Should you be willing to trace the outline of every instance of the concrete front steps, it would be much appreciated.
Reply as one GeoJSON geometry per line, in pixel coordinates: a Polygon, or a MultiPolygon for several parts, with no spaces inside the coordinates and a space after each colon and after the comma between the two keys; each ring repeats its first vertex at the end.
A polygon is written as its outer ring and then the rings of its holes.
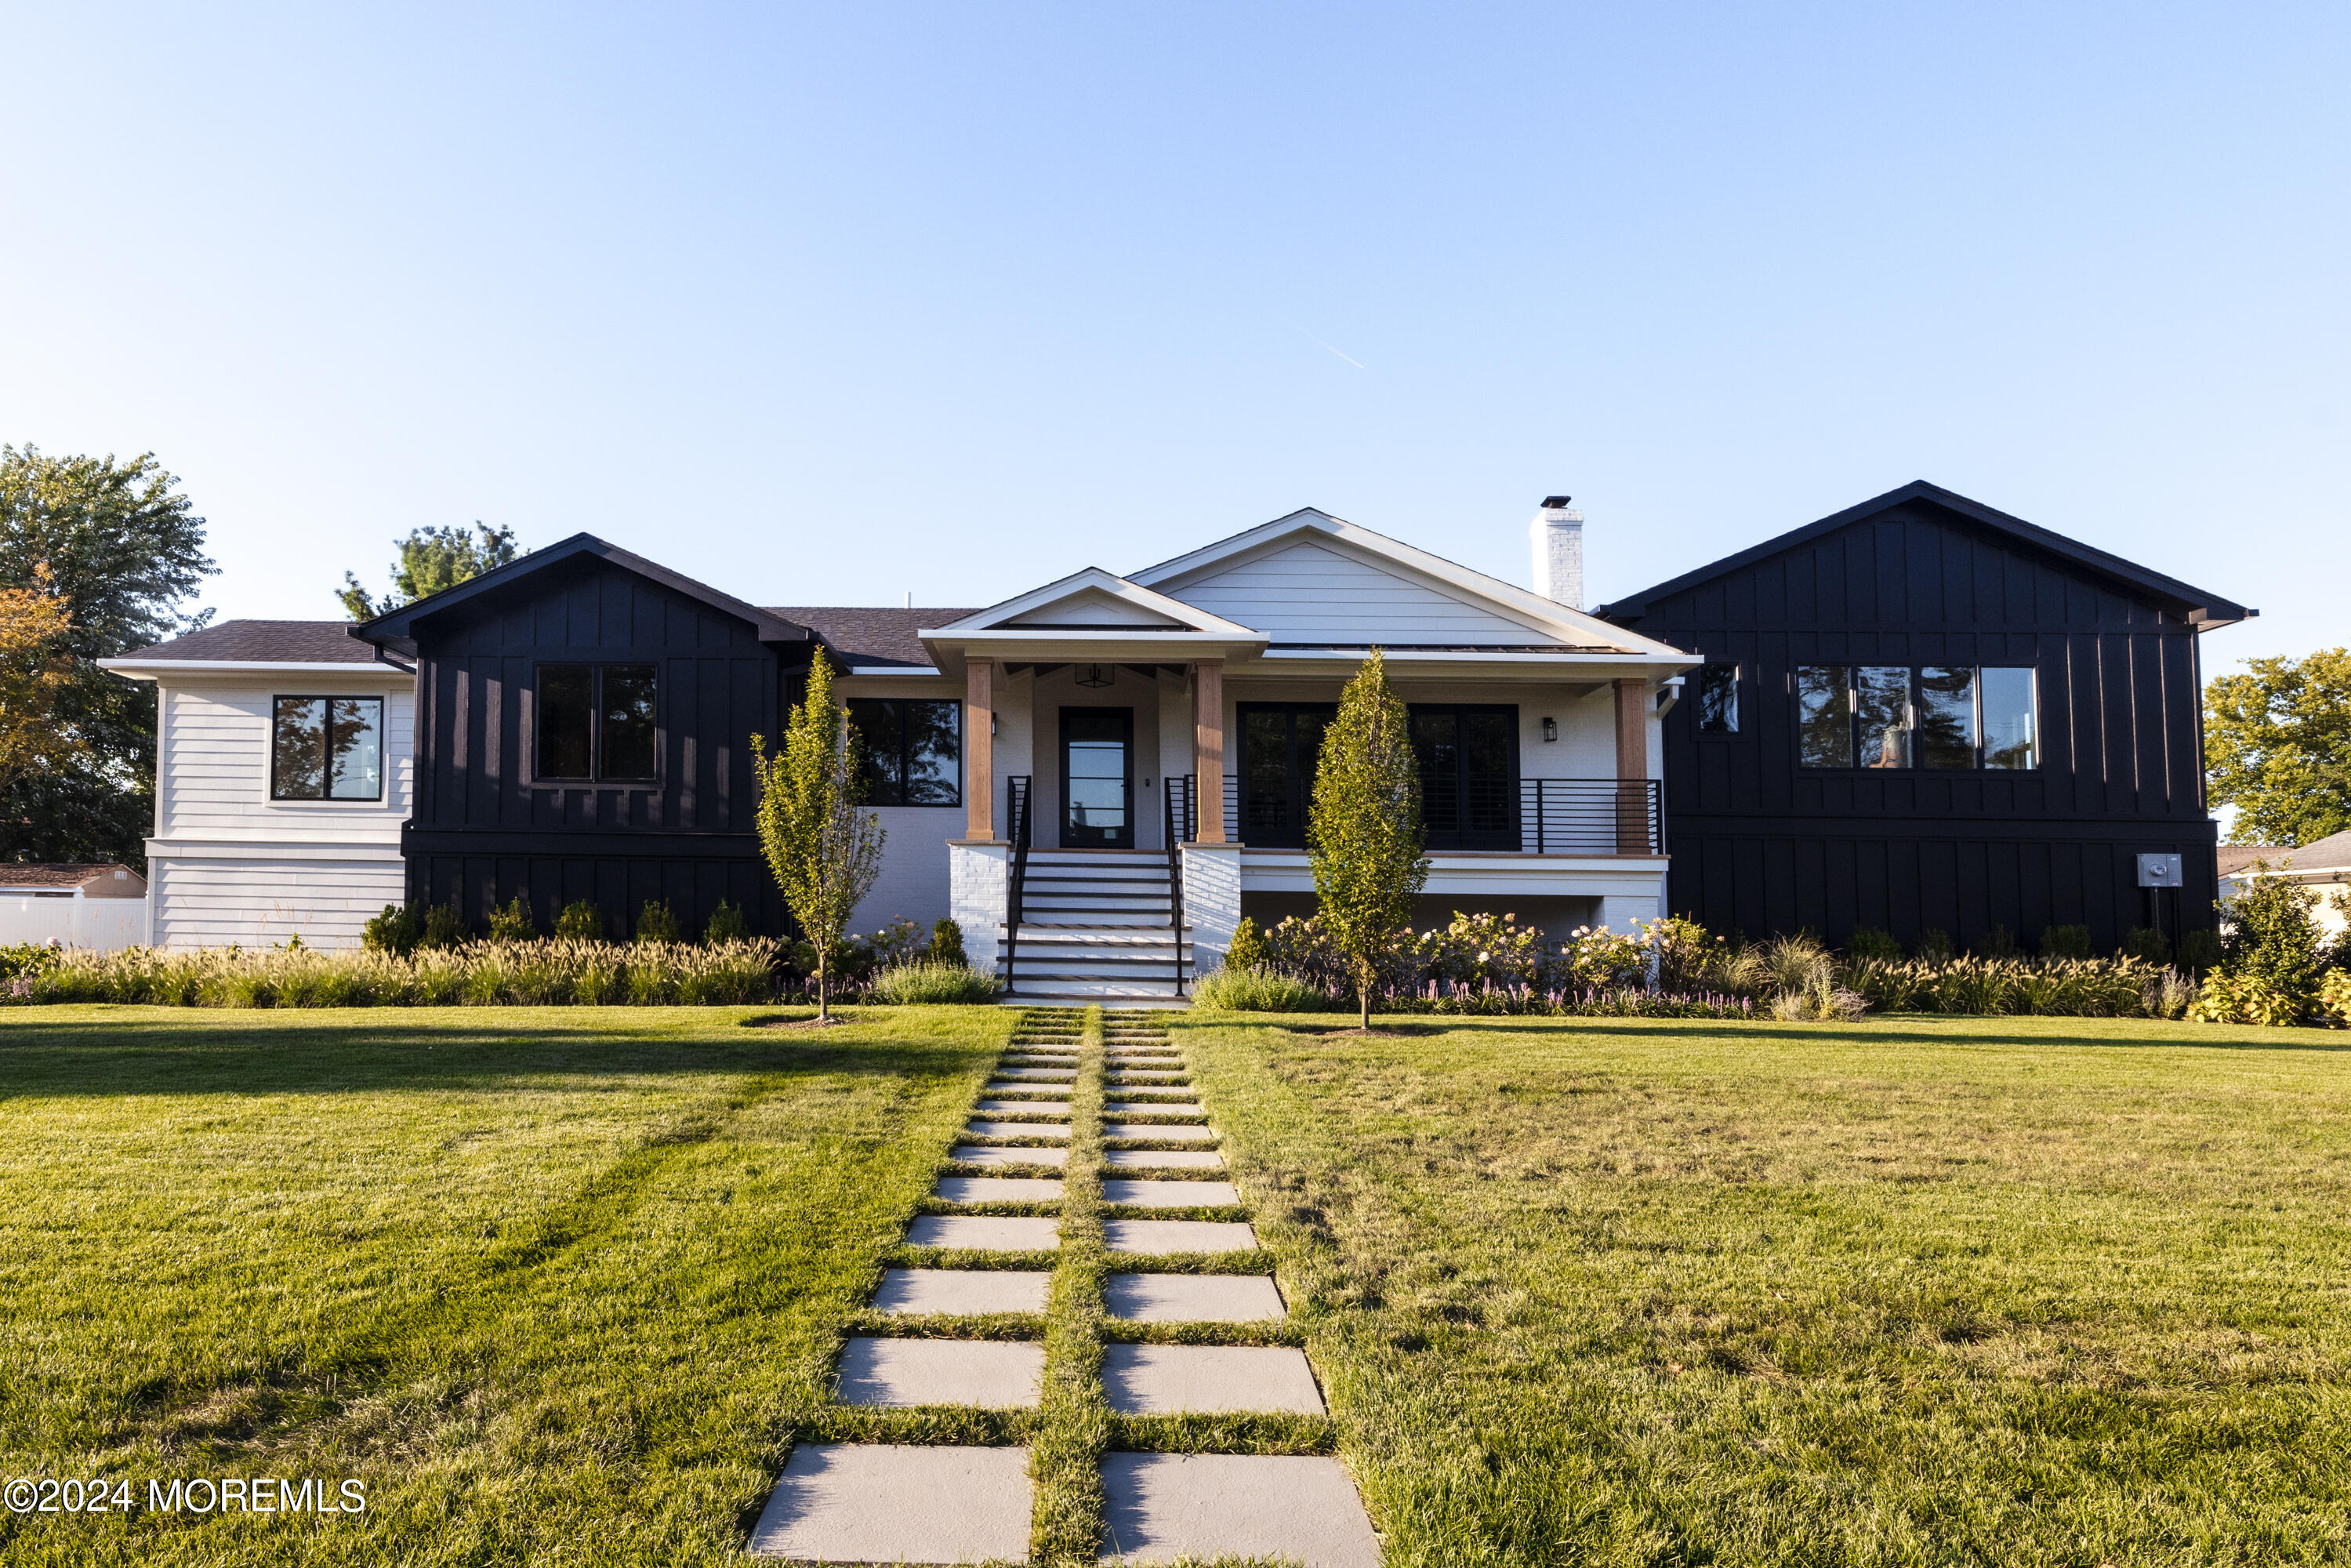
{"type": "Polygon", "coordinates": [[[1019,941],[1009,954],[1001,933],[997,946],[999,973],[1010,960],[1010,996],[1092,1000],[1174,999],[1181,996],[1176,978],[1179,957],[1188,987],[1192,959],[1188,934],[1174,929],[1170,883],[1165,857],[1158,852],[1032,850],[1029,855],[1019,941]]]}

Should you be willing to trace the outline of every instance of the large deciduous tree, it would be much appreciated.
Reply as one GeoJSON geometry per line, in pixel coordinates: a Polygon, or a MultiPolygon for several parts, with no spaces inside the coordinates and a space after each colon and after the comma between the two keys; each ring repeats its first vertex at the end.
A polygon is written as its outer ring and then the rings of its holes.
{"type": "Polygon", "coordinates": [[[1322,740],[1308,821],[1310,860],[1322,917],[1350,968],[1358,994],[1361,1028],[1369,1029],[1372,997],[1383,961],[1410,921],[1413,902],[1428,877],[1421,806],[1421,787],[1405,707],[1386,678],[1383,653],[1375,648],[1346,688],[1322,740]]]}
{"type": "Polygon", "coordinates": [[[2303,845],[2351,828],[2351,648],[2315,651],[2302,660],[2282,657],[2249,659],[2245,671],[2209,681],[2205,697],[2206,760],[2212,804],[2236,807],[2230,840],[2235,843],[2303,845]]]}
{"type": "Polygon", "coordinates": [[[52,589],[53,575],[46,563],[36,563],[36,586],[0,588],[0,799],[21,776],[37,768],[57,768],[69,765],[79,751],[79,737],[57,720],[57,705],[71,681],[71,668],[60,649],[70,624],[69,607],[52,589]]]}
{"type": "Polygon", "coordinates": [[[0,859],[144,862],[143,841],[153,828],[156,698],[152,684],[124,680],[98,668],[96,660],[122,654],[203,625],[211,612],[183,617],[178,608],[216,568],[204,553],[204,521],[151,454],[122,463],[112,457],[51,457],[30,446],[0,446],[0,587],[55,595],[69,608],[70,621],[49,643],[63,665],[52,696],[52,720],[61,734],[61,756],[35,761],[0,791],[0,859]]]}
{"type": "Polygon", "coordinates": [[[415,528],[396,545],[401,559],[389,568],[392,586],[380,601],[371,597],[353,572],[345,572],[345,586],[336,593],[346,612],[354,622],[369,621],[517,559],[521,551],[510,528],[489,528],[477,520],[471,534],[462,527],[415,528]]]}
{"type": "Polygon", "coordinates": [[[829,1007],[832,966],[856,909],[870,892],[878,873],[884,833],[877,815],[858,810],[860,771],[856,734],[832,695],[831,670],[821,651],[811,665],[804,701],[791,711],[778,751],[770,758],[763,737],[752,736],[758,833],[785,903],[812,950],[820,1023],[833,1022],[829,1007]]]}

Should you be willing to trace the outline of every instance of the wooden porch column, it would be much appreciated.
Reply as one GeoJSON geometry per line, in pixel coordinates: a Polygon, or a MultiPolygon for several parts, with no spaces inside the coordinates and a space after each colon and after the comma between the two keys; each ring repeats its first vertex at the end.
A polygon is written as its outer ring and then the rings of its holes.
{"type": "Polygon", "coordinates": [[[967,659],[967,695],[965,731],[966,741],[965,788],[967,815],[967,839],[977,841],[993,839],[993,678],[996,667],[993,659],[967,659]]]}
{"type": "Polygon", "coordinates": [[[1202,660],[1195,664],[1195,742],[1198,817],[1196,842],[1220,844],[1226,842],[1223,786],[1225,742],[1222,708],[1221,660],[1202,660]]]}
{"type": "Polygon", "coordinates": [[[1648,687],[1646,679],[1618,679],[1614,682],[1617,789],[1616,814],[1617,853],[1646,855],[1652,852],[1646,779],[1648,758],[1646,737],[1648,687]]]}

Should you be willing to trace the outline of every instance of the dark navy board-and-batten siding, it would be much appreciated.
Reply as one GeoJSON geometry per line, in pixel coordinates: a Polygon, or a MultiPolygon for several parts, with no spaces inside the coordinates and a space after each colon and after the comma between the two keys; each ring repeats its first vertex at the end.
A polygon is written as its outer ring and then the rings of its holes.
{"type": "Polygon", "coordinates": [[[422,620],[418,626],[418,804],[404,843],[413,904],[455,902],[473,924],[521,892],[547,928],[562,904],[583,898],[600,904],[610,935],[627,935],[647,899],[664,898],[692,934],[723,897],[743,909],[755,932],[781,933],[784,914],[757,843],[748,737],[762,733],[773,744],[807,649],[764,644],[749,624],[615,564],[578,559],[522,578],[500,591],[422,620]],[[657,779],[650,783],[545,782],[534,778],[535,671],[543,664],[651,664],[657,667],[657,779]]]}
{"type": "Polygon", "coordinates": [[[1889,929],[1907,944],[1938,928],[1966,946],[2001,925],[2030,945],[2048,925],[2087,925],[2102,951],[2150,918],[2146,893],[2136,885],[2138,852],[2183,852],[2188,878],[2177,911],[2194,925],[2211,925],[2215,833],[2203,798],[2198,635],[2177,607],[2167,609],[2117,583],[1923,501],[1891,509],[1656,597],[1624,620],[1642,633],[1739,668],[1740,733],[1700,735],[1697,684],[1667,719],[1665,807],[1673,856],[1668,895],[1674,913],[1750,936],[1808,928],[1839,943],[1857,925],[1889,929]],[[2032,666],[2036,673],[2040,765],[2032,770],[1806,769],[1798,764],[1796,670],[1811,664],[2032,666]]]}

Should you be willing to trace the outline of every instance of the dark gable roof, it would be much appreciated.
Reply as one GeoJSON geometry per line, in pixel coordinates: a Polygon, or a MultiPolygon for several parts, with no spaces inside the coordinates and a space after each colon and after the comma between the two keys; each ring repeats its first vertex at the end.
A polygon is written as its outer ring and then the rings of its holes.
{"type": "Polygon", "coordinates": [[[2242,621],[2258,612],[2209,592],[2009,515],[1922,479],[1596,609],[1593,613],[1628,626],[1648,613],[1656,601],[1905,504],[1921,501],[2114,581],[2127,595],[2147,601],[2194,623],[2199,631],[2242,621]]]}
{"type": "Polygon", "coordinates": [[[120,656],[123,661],[159,661],[373,664],[380,662],[374,648],[350,636],[350,622],[342,621],[287,621],[236,620],[217,624],[120,656]]]}
{"type": "Polygon", "coordinates": [[[352,628],[350,635],[407,652],[413,649],[414,623],[423,618],[499,590],[525,577],[568,559],[585,556],[609,562],[751,625],[762,643],[807,643],[812,639],[810,630],[586,533],[580,533],[527,555],[512,562],[352,628]]]}
{"type": "Polygon", "coordinates": [[[830,647],[854,664],[901,664],[927,667],[933,661],[915,635],[919,630],[945,626],[977,612],[977,609],[946,609],[880,607],[770,607],[769,613],[809,627],[830,647]]]}

